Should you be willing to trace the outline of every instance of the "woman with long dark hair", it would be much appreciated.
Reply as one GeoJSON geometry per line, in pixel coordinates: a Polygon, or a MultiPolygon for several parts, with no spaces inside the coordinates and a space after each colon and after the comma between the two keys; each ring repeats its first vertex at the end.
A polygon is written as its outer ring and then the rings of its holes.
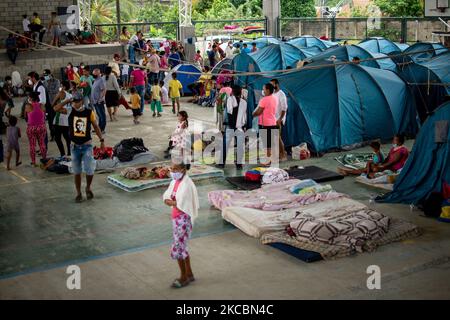
{"type": "Polygon", "coordinates": [[[105,73],[104,77],[106,86],[106,93],[105,98],[106,104],[110,118],[110,121],[117,121],[116,116],[119,104],[119,100],[122,94],[120,87],[118,83],[117,78],[112,72],[112,68],[108,66],[105,69],[105,73]]]}

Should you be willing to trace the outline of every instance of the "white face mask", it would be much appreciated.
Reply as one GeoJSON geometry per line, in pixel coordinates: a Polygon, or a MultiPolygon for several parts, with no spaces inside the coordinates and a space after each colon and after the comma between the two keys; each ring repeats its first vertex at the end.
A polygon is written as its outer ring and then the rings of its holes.
{"type": "Polygon", "coordinates": [[[30,86],[34,84],[33,83],[31,79],[30,80],[29,78],[28,83],[30,86]]]}
{"type": "Polygon", "coordinates": [[[183,172],[171,172],[170,174],[173,180],[181,180],[183,178],[184,174],[183,172]]]}

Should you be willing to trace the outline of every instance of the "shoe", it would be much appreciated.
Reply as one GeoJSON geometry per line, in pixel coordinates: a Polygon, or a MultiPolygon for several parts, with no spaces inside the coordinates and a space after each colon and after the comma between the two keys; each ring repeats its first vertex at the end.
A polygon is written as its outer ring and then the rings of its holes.
{"type": "Polygon", "coordinates": [[[175,109],[172,109],[172,113],[175,114],[175,109]]]}
{"type": "Polygon", "coordinates": [[[156,115],[156,113],[153,113],[152,117],[155,117],[156,115]]]}
{"type": "Polygon", "coordinates": [[[161,117],[162,116],[159,112],[157,115],[157,117],[161,117]]]}

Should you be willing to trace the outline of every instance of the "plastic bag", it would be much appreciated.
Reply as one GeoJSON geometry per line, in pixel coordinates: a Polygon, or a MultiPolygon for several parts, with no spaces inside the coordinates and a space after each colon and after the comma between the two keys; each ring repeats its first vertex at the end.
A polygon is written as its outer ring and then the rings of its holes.
{"type": "Polygon", "coordinates": [[[292,158],[296,160],[303,160],[308,159],[311,157],[310,152],[307,146],[307,143],[303,143],[298,146],[292,148],[292,158]]]}

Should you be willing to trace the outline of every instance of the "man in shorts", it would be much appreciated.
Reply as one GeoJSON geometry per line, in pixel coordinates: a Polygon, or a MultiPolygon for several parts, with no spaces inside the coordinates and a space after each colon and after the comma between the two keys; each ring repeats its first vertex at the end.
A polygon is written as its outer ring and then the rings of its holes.
{"type": "Polygon", "coordinates": [[[75,200],[78,203],[83,201],[81,190],[81,174],[83,170],[86,174],[86,196],[88,200],[92,199],[94,195],[91,189],[91,185],[94,177],[95,165],[91,134],[93,128],[101,142],[101,149],[104,149],[104,140],[100,128],[97,123],[94,110],[86,108],[83,102],[83,95],[79,92],[75,92],[71,99],[63,101],[55,107],[55,111],[68,115],[69,129],[69,133],[72,144],[71,150],[72,160],[72,167],[75,178],[75,185],[77,193],[75,200]]]}

